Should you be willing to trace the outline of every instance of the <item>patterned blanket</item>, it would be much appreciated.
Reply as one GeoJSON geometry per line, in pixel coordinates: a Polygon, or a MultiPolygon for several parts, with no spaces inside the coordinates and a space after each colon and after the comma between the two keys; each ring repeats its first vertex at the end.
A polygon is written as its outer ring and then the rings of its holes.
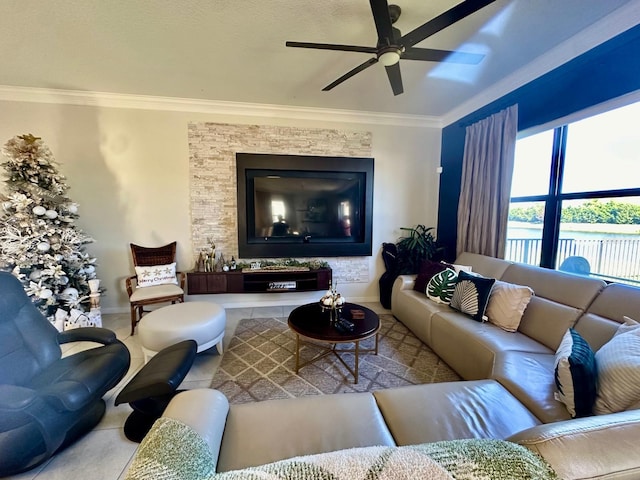
{"type": "Polygon", "coordinates": [[[504,480],[519,479],[558,480],[557,476],[543,459],[522,446],[499,440],[456,440],[401,447],[387,447],[381,446],[349,449],[327,453],[297,457],[261,466],[216,474],[214,461],[204,440],[189,427],[175,420],[161,417],[155,424],[140,446],[125,480],[344,480],[403,480],[407,479],[444,480],[504,480]]]}

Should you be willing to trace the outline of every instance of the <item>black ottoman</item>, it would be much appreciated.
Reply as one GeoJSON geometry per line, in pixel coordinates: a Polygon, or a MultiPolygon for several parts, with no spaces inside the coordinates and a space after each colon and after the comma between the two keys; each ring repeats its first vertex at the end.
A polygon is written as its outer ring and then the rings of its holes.
{"type": "Polygon", "coordinates": [[[169,402],[178,393],[177,388],[186,376],[194,361],[197,349],[197,343],[193,340],[186,340],[170,346],[162,350],[152,357],[149,361],[124,388],[115,399],[115,406],[124,403],[129,403],[133,410],[125,423],[124,432],[129,441],[140,442],[156,420],[161,416],[169,402]]]}

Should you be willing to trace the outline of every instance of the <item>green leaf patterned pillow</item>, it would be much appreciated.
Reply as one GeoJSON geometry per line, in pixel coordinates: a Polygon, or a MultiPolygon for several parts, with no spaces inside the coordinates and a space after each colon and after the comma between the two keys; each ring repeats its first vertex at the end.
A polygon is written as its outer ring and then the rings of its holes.
{"type": "Polygon", "coordinates": [[[457,280],[457,276],[454,270],[448,268],[438,273],[433,276],[428,283],[426,289],[426,294],[429,299],[438,303],[449,304],[453,295],[457,280]]]}
{"type": "Polygon", "coordinates": [[[462,271],[458,274],[458,278],[450,304],[452,308],[471,316],[475,321],[482,322],[487,320],[485,313],[492,288],[496,280],[492,278],[488,278],[462,271]]]}

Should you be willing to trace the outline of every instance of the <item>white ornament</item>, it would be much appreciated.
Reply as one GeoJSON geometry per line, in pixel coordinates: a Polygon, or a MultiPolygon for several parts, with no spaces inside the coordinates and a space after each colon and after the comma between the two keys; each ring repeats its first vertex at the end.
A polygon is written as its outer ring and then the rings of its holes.
{"type": "Polygon", "coordinates": [[[72,287],[67,287],[69,288],[66,288],[61,292],[63,296],[70,298],[78,299],[79,293],[77,289],[72,287]]]}
{"type": "Polygon", "coordinates": [[[45,215],[46,217],[50,219],[54,219],[58,217],[58,213],[54,210],[46,210],[45,215]]]}
{"type": "Polygon", "coordinates": [[[45,241],[44,241],[37,244],[37,249],[42,252],[46,252],[49,251],[50,247],[51,247],[49,243],[45,241]]]}
{"type": "Polygon", "coordinates": [[[95,272],[95,267],[92,265],[88,265],[88,266],[84,268],[84,272],[88,274],[91,274],[95,272]]]}
{"type": "Polygon", "coordinates": [[[64,329],[64,325],[65,321],[67,318],[67,313],[65,310],[58,308],[55,314],[54,321],[54,325],[59,332],[62,332],[64,329]]]}
{"type": "Polygon", "coordinates": [[[45,214],[47,210],[42,206],[37,206],[32,209],[32,212],[36,215],[40,216],[45,214]]]}
{"type": "Polygon", "coordinates": [[[42,299],[48,299],[52,297],[53,293],[50,289],[45,289],[47,288],[40,290],[39,294],[38,292],[38,297],[42,299]]]}
{"type": "Polygon", "coordinates": [[[68,211],[73,214],[76,214],[78,210],[78,205],[76,204],[70,204],[67,208],[68,211]]]}
{"type": "Polygon", "coordinates": [[[42,275],[42,271],[40,270],[33,270],[29,275],[29,279],[36,282],[40,279],[42,275]]]}

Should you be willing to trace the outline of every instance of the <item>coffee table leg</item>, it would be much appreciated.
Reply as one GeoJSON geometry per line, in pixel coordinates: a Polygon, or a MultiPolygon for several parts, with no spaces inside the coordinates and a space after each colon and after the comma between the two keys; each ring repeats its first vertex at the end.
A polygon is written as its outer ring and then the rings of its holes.
{"type": "Polygon", "coordinates": [[[295,373],[297,374],[299,369],[300,353],[300,335],[296,333],[296,362],[295,373]]]}
{"type": "Polygon", "coordinates": [[[355,360],[354,379],[354,383],[357,384],[358,382],[359,361],[359,341],[355,341],[355,360]]]}
{"type": "Polygon", "coordinates": [[[379,335],[380,334],[376,333],[375,338],[375,349],[374,354],[377,355],[378,355],[379,335]]]}

